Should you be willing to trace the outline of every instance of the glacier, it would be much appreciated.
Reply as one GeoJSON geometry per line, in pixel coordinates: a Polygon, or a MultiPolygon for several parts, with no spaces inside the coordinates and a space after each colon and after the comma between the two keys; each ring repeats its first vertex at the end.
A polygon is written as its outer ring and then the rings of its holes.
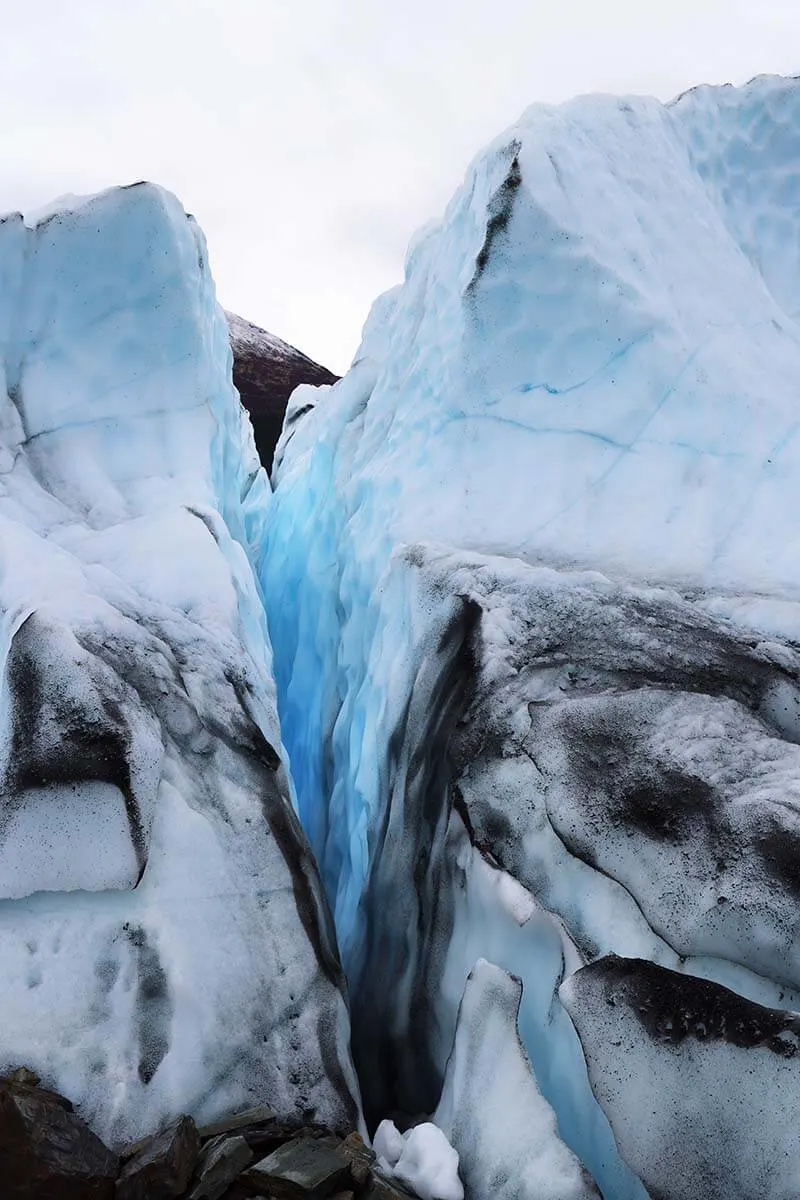
{"type": "Polygon", "coordinates": [[[334,933],[313,860],[297,820],[278,723],[270,649],[258,571],[264,551],[269,485],[254,448],[251,428],[233,388],[227,324],[215,297],[203,235],[175,198],[151,184],[58,203],[26,220],[14,213],[0,221],[0,654],[3,664],[0,715],[0,1069],[25,1064],[73,1101],[98,1132],[115,1146],[138,1138],[185,1111],[204,1121],[269,1098],[278,1110],[348,1130],[359,1121],[359,1095],[350,1054],[347,1002],[334,933]]]}
{"type": "Polygon", "coordinates": [[[699,87],[666,106],[645,98],[588,97],[556,108],[537,105],[476,158],[440,222],[423,229],[409,249],[403,283],[375,302],[350,372],[335,386],[294,392],[274,461],[261,570],[281,722],[301,819],[322,872],[350,985],[353,1050],[370,1127],[392,1113],[435,1114],[459,1155],[466,1194],[527,1198],[601,1194],[608,1200],[789,1197],[800,1190],[794,1133],[779,1113],[793,1111],[800,1089],[793,1011],[800,1009],[797,903],[800,854],[800,558],[792,513],[800,464],[799,81],[765,76],[742,88],[699,87]],[[510,1163],[510,1119],[531,1132],[510,1163]]]}
{"type": "Polygon", "coordinates": [[[403,284],[375,301],[352,367],[341,381],[293,391],[268,481],[234,387],[227,318],[217,303],[203,235],[175,198],[150,183],[59,201],[41,213],[0,220],[0,1071],[25,1063],[66,1096],[117,1147],[188,1111],[202,1122],[257,1102],[340,1130],[371,1129],[388,1167],[424,1195],[513,1200],[785,1200],[800,1193],[794,1110],[800,1098],[800,571],[792,512],[800,451],[800,273],[800,81],[762,77],[742,88],[698,87],[667,106],[645,98],[587,97],[557,108],[536,105],[474,160],[442,219],[412,241],[403,284]]]}

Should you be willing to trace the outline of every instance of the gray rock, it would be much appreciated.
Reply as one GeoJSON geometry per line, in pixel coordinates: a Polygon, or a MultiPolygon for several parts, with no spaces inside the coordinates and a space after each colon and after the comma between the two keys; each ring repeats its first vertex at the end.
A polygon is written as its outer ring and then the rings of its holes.
{"type": "Polygon", "coordinates": [[[120,1162],[74,1112],[70,1103],[57,1094],[22,1083],[6,1080],[0,1082],[0,1179],[2,1200],[111,1200],[120,1162]]]}
{"type": "Polygon", "coordinates": [[[238,1133],[251,1127],[266,1124],[274,1121],[277,1115],[274,1109],[268,1105],[260,1105],[236,1113],[204,1126],[199,1129],[200,1139],[204,1141],[222,1134],[238,1133]]]}
{"type": "Polygon", "coordinates": [[[183,1195],[190,1182],[200,1152],[200,1139],[193,1119],[189,1116],[182,1116],[161,1132],[137,1144],[132,1155],[128,1156],[116,1186],[116,1200],[168,1200],[183,1195]]]}
{"type": "Polygon", "coordinates": [[[340,1150],[350,1163],[351,1175],[354,1183],[359,1187],[363,1186],[370,1178],[372,1166],[376,1158],[375,1152],[365,1143],[358,1133],[353,1132],[341,1144],[340,1150]]]}
{"type": "Polygon", "coordinates": [[[197,1172],[197,1181],[189,1196],[189,1200],[219,1200],[236,1178],[253,1159],[253,1154],[243,1137],[222,1135],[208,1143],[204,1148],[197,1172]]]}
{"type": "Polygon", "coordinates": [[[316,1139],[295,1139],[280,1147],[245,1173],[244,1178],[250,1184],[261,1187],[277,1200],[322,1200],[344,1190],[349,1189],[353,1182],[351,1162],[338,1139],[330,1136],[316,1139]]]}
{"type": "Polygon", "coordinates": [[[360,1200],[416,1200],[414,1194],[394,1180],[390,1180],[379,1172],[374,1171],[366,1188],[360,1194],[360,1200]]]}

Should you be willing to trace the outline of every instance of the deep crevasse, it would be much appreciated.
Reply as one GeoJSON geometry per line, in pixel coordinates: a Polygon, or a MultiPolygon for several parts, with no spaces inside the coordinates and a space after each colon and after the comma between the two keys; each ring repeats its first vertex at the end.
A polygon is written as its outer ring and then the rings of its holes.
{"type": "MultiPolygon", "coordinates": [[[[559,983],[583,963],[610,952],[722,983],[762,1004],[797,1008],[800,965],[793,934],[795,897],[785,875],[774,891],[764,829],[791,836],[781,805],[798,788],[797,535],[787,519],[797,467],[799,337],[795,323],[798,188],[792,130],[800,98],[796,82],[766,79],[742,89],[698,89],[668,108],[647,100],[588,99],[554,110],[536,107],[474,163],[440,225],[424,232],[409,252],[405,284],[375,304],[351,373],[335,388],[295,392],[276,461],[262,577],[273,644],[283,735],[289,750],[300,812],[321,866],[351,984],[356,1054],[372,1117],[397,1104],[412,1112],[436,1107],[466,976],[482,956],[523,978],[519,1025],[540,1089],[556,1110],[560,1133],[611,1200],[644,1195],[636,1174],[661,1187],[640,1147],[619,1155],[606,1118],[619,1118],[612,1101],[594,1102],[576,1030],[558,999],[559,983]],[[751,852],[742,865],[719,849],[732,837],[751,852]],[[676,866],[688,881],[684,897],[668,887],[676,866]],[[682,830],[695,822],[691,850],[682,830]]],[[[747,1189],[741,1161],[711,1165],[708,1188],[747,1189]]],[[[670,1195],[698,1197],[700,1185],[672,1148],[670,1195]]],[[[581,1041],[591,1052],[592,1029],[580,1026],[581,1041]]]]}

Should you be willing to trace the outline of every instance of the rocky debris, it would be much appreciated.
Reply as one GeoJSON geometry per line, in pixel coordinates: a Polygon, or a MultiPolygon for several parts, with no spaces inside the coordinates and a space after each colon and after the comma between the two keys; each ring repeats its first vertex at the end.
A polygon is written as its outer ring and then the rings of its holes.
{"type": "Polygon", "coordinates": [[[223,1134],[210,1140],[203,1148],[197,1171],[197,1182],[190,1192],[189,1200],[220,1200],[242,1171],[251,1163],[254,1156],[245,1139],[240,1135],[230,1136],[223,1134]]]}
{"type": "Polygon", "coordinates": [[[119,1160],[73,1111],[70,1102],[52,1092],[23,1080],[36,1077],[31,1072],[16,1071],[13,1076],[0,1080],[0,1176],[3,1200],[114,1200],[114,1186],[119,1170],[119,1160]]]}
{"type": "Polygon", "coordinates": [[[359,1195],[359,1200],[417,1200],[414,1193],[410,1192],[396,1180],[390,1180],[376,1169],[372,1174],[367,1187],[359,1195]]]}
{"type": "Polygon", "coordinates": [[[261,1105],[240,1112],[199,1128],[200,1139],[204,1141],[222,1134],[229,1134],[238,1133],[246,1137],[249,1131],[277,1121],[277,1115],[274,1109],[267,1105],[261,1105]]]}
{"type": "Polygon", "coordinates": [[[340,1150],[350,1163],[351,1176],[355,1184],[359,1187],[368,1182],[376,1156],[374,1150],[367,1146],[358,1133],[351,1133],[341,1144],[340,1150]]]}
{"type": "Polygon", "coordinates": [[[188,1116],[182,1116],[161,1132],[139,1143],[125,1162],[116,1185],[116,1200],[171,1200],[184,1194],[193,1174],[200,1150],[200,1138],[193,1119],[188,1116]]]}
{"type": "Polygon", "coordinates": [[[280,436],[288,400],[293,390],[300,384],[333,384],[338,377],[291,346],[249,322],[231,313],[226,313],[233,356],[233,382],[251,419],[256,445],[263,465],[270,470],[276,445],[280,436]]]}
{"type": "Polygon", "coordinates": [[[352,1182],[351,1161],[342,1151],[340,1141],[330,1136],[317,1139],[298,1138],[283,1145],[246,1172],[246,1181],[259,1186],[278,1200],[321,1200],[347,1189],[352,1182]]]}
{"type": "Polygon", "coordinates": [[[69,1100],[42,1087],[33,1073],[21,1068],[0,1081],[0,1197],[4,1200],[415,1200],[412,1192],[377,1171],[375,1153],[355,1131],[345,1138],[326,1127],[294,1117],[282,1117],[266,1104],[235,1113],[198,1129],[190,1116],[181,1116],[164,1129],[129,1146],[117,1158],[76,1115],[69,1100]]]}

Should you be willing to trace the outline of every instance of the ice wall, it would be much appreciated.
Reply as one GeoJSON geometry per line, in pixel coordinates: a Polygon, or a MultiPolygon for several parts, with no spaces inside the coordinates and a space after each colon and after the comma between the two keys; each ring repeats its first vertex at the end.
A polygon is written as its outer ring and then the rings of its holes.
{"type": "Polygon", "coordinates": [[[314,865],[292,808],[277,718],[269,642],[256,572],[264,552],[268,486],[232,383],[227,327],[216,301],[203,236],[173,196],[149,184],[55,205],[26,224],[18,214],[0,222],[0,577],[2,688],[0,707],[0,1068],[26,1064],[74,1101],[100,1134],[114,1142],[134,1139],[184,1111],[204,1120],[257,1101],[352,1128],[359,1106],[348,1046],[348,1018],[333,934],[314,865]]]}
{"type": "MultiPolygon", "coordinates": [[[[558,991],[580,966],[610,954],[657,963],[689,989],[697,976],[723,984],[754,1009],[799,1006],[800,962],[795,932],[798,799],[798,550],[792,503],[798,471],[800,337],[794,316],[791,265],[796,225],[798,83],[767,78],[742,89],[702,89],[667,107],[645,99],[588,98],[554,110],[537,105],[474,162],[440,223],[423,232],[409,251],[404,284],[376,302],[350,374],[313,404],[299,394],[277,452],[264,577],[282,724],[296,782],[299,811],[321,864],[354,994],[354,1046],[369,1116],[375,1121],[393,1108],[432,1112],[439,1100],[466,978],[480,957],[522,978],[519,1028],[540,1096],[553,1107],[559,1135],[589,1171],[607,1200],[643,1196],[648,1164],[626,1153],[625,1113],[605,1101],[558,991]]],[[[731,1175],[730,1144],[693,1131],[700,1101],[690,1090],[679,1097],[671,1129],[704,1159],[701,1195],[721,1195],[731,1175]]],[[[745,1088],[741,1055],[721,1054],[722,1088],[745,1088]]],[[[740,1142],[743,1157],[759,1139],[751,1121],[740,1142]]]]}

